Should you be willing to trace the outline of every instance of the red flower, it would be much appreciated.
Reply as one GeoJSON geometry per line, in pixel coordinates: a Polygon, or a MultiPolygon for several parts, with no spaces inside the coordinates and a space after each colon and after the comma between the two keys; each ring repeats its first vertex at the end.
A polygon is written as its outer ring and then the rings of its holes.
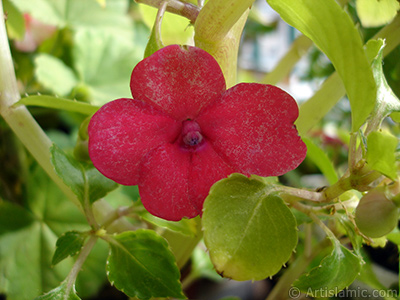
{"type": "Polygon", "coordinates": [[[270,85],[241,83],[227,90],[221,69],[213,57],[199,48],[172,45],[162,49],[140,62],[133,70],[130,85],[133,99],[118,99],[105,105],[93,116],[89,125],[89,153],[95,167],[107,177],[123,185],[138,185],[143,204],[150,213],[168,220],[179,220],[184,217],[191,218],[201,214],[203,203],[212,184],[236,171],[247,175],[274,176],[281,175],[297,167],[305,159],[306,147],[298,135],[293,123],[298,116],[298,108],[296,102],[290,95],[278,88],[270,85]]]}

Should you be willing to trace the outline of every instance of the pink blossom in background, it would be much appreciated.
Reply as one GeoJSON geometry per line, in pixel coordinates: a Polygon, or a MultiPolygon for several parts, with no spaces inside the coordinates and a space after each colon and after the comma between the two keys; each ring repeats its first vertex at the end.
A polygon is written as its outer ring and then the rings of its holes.
{"type": "Polygon", "coordinates": [[[213,57],[206,52],[196,47],[172,45],[162,49],[140,62],[133,70],[130,84],[133,99],[118,99],[106,104],[95,113],[89,124],[89,154],[94,165],[105,176],[123,185],[138,185],[143,204],[148,211],[154,215],[168,220],[179,220],[185,217],[191,218],[201,214],[203,203],[212,184],[232,173],[237,172],[247,175],[254,174],[261,176],[276,176],[281,175],[295,168],[305,159],[306,147],[300,138],[293,123],[298,118],[298,108],[294,99],[287,93],[275,86],[252,83],[241,83],[227,90],[221,69],[213,57]]]}

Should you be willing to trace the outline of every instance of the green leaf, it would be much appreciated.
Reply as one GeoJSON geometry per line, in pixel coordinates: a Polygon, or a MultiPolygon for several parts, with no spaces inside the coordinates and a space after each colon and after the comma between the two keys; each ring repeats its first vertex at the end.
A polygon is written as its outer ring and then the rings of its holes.
{"type": "Polygon", "coordinates": [[[71,288],[65,280],[60,286],[43,295],[36,298],[33,300],[80,300],[80,299],[76,294],[76,292],[73,286],[71,288]]]}
{"type": "Polygon", "coordinates": [[[331,185],[337,182],[338,181],[338,177],[336,172],[333,166],[331,161],[327,156],[325,152],[316,145],[310,140],[306,138],[302,138],[305,143],[307,147],[307,157],[319,168],[322,173],[326,178],[331,185]]]}
{"type": "Polygon", "coordinates": [[[77,78],[71,69],[67,66],[59,59],[47,54],[42,53],[38,55],[35,59],[35,66],[36,64],[35,74],[39,82],[46,88],[58,95],[63,96],[67,95],[75,86],[78,82],[77,78]]]}
{"type": "Polygon", "coordinates": [[[57,241],[56,246],[56,250],[52,260],[52,264],[55,265],[69,256],[74,256],[80,251],[84,244],[85,238],[86,240],[87,235],[76,231],[69,231],[62,235],[57,241]]]}
{"type": "Polygon", "coordinates": [[[372,68],[374,77],[377,87],[377,95],[376,104],[373,112],[373,116],[377,117],[379,124],[383,118],[394,112],[400,112],[400,101],[394,93],[390,87],[387,82],[384,74],[382,64],[383,56],[383,52],[385,45],[385,41],[381,40],[370,40],[366,45],[367,54],[372,62],[372,68]]]}
{"type": "Polygon", "coordinates": [[[113,236],[109,240],[111,251],[108,259],[107,270],[109,281],[117,288],[130,297],[137,297],[141,299],[148,299],[152,297],[173,297],[181,299],[185,298],[179,281],[180,273],[176,265],[174,257],[168,246],[167,242],[153,231],[149,230],[138,230],[133,232],[126,232],[113,236]]]}
{"type": "Polygon", "coordinates": [[[267,184],[263,181],[238,174],[234,174],[220,181],[211,188],[209,196],[205,200],[202,220],[203,224],[205,244],[209,250],[212,261],[218,273],[223,276],[238,280],[260,280],[277,273],[288,260],[297,243],[297,232],[295,218],[281,198],[273,192],[274,186],[267,184]]]}
{"type": "Polygon", "coordinates": [[[20,0],[11,0],[21,11],[30,13],[36,19],[41,21],[46,24],[55,25],[61,28],[68,27],[76,29],[81,28],[88,28],[122,34],[125,31],[131,33],[131,23],[128,17],[124,14],[128,8],[128,1],[120,0],[107,1],[107,5],[103,8],[98,2],[90,0],[89,1],[75,0],[36,0],[32,1],[20,0]]]}
{"type": "Polygon", "coordinates": [[[398,139],[394,136],[388,133],[375,131],[370,133],[367,138],[367,154],[366,156],[367,162],[370,168],[379,172],[387,176],[393,180],[397,180],[397,171],[395,155],[395,151],[397,147],[398,143],[398,139]]]}
{"type": "Polygon", "coordinates": [[[25,105],[30,106],[28,105],[57,109],[65,111],[75,112],[83,114],[90,115],[94,114],[99,108],[99,107],[91,105],[87,103],[68,99],[61,98],[45,95],[33,95],[26,97],[19,100],[16,105],[25,105]]]}
{"type": "Polygon", "coordinates": [[[7,27],[8,36],[10,39],[14,39],[21,40],[24,38],[25,30],[25,21],[23,16],[21,13],[14,5],[10,0],[4,0],[3,3],[3,9],[7,16],[6,29],[7,27]]]}
{"type": "Polygon", "coordinates": [[[57,173],[63,180],[66,185],[68,185],[77,196],[81,203],[84,203],[87,198],[91,204],[92,203],[103,197],[109,192],[118,187],[118,184],[104,176],[91,164],[80,162],[67,155],[59,148],[54,143],[50,150],[52,155],[52,163],[57,173]]]}
{"type": "Polygon", "coordinates": [[[321,261],[320,265],[314,268],[308,273],[303,275],[294,282],[293,286],[314,297],[321,297],[334,296],[352,283],[359,273],[361,268],[362,260],[341,244],[336,238],[333,242],[333,251],[321,261]]]}
{"type": "Polygon", "coordinates": [[[361,23],[363,27],[377,27],[382,26],[389,23],[396,16],[397,12],[400,8],[400,3],[396,0],[356,0],[356,5],[357,13],[360,19],[361,23]]]}
{"type": "Polygon", "coordinates": [[[74,35],[75,44],[73,49],[74,65],[80,81],[87,87],[90,95],[91,103],[95,105],[102,105],[112,100],[119,98],[131,98],[130,85],[130,78],[133,67],[142,59],[144,49],[138,45],[134,44],[132,39],[128,39],[124,40],[114,34],[101,31],[87,30],[81,30],[74,35]]]}
{"type": "Polygon", "coordinates": [[[374,106],[376,94],[376,87],[370,66],[364,51],[362,42],[360,36],[349,15],[337,4],[335,0],[300,0],[296,1],[288,0],[267,0],[271,7],[280,14],[283,20],[300,31],[311,39],[327,56],[331,61],[344,83],[351,106],[352,112],[352,132],[357,131],[364,122],[372,110],[374,106]]]}
{"type": "MultiPolygon", "coordinates": [[[[71,258],[66,259],[55,266],[52,265],[52,257],[55,251],[56,241],[61,234],[67,231],[86,231],[90,229],[84,216],[74,203],[68,200],[62,192],[39,166],[33,165],[26,177],[27,182],[26,198],[24,202],[24,207],[5,202],[0,202],[0,294],[7,294],[7,299],[20,300],[32,299],[60,285],[72,268],[73,262],[71,258]]],[[[83,270],[78,274],[77,287],[78,293],[84,297],[90,297],[94,295],[106,280],[105,266],[108,249],[106,243],[97,243],[94,249],[83,266],[83,270]]]]}

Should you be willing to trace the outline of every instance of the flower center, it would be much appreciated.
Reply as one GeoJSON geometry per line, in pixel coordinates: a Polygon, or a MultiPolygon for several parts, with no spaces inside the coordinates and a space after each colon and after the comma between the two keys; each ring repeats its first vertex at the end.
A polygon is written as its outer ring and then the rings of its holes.
{"type": "Polygon", "coordinates": [[[190,120],[188,120],[183,122],[182,133],[182,138],[183,146],[188,147],[195,147],[201,144],[203,140],[203,136],[202,136],[200,127],[197,122],[190,120]]]}

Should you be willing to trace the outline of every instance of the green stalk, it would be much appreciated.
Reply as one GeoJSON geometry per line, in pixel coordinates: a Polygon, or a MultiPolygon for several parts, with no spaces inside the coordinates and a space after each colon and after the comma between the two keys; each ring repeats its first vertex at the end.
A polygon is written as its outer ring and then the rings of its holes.
{"type": "Polygon", "coordinates": [[[0,15],[3,19],[0,23],[0,113],[8,125],[32,155],[47,173],[50,177],[71,200],[79,207],[81,206],[76,196],[69,187],[65,185],[61,179],[56,173],[51,163],[50,150],[52,143],[48,137],[26,108],[25,106],[12,107],[20,98],[12,59],[10,50],[5,26],[3,9],[1,1],[0,10],[0,15]]]}
{"type": "Polygon", "coordinates": [[[223,72],[228,87],[233,86],[236,82],[237,57],[241,35],[249,12],[249,8],[255,0],[210,0],[201,10],[196,20],[195,27],[195,45],[211,54],[218,62],[223,72]]]}

